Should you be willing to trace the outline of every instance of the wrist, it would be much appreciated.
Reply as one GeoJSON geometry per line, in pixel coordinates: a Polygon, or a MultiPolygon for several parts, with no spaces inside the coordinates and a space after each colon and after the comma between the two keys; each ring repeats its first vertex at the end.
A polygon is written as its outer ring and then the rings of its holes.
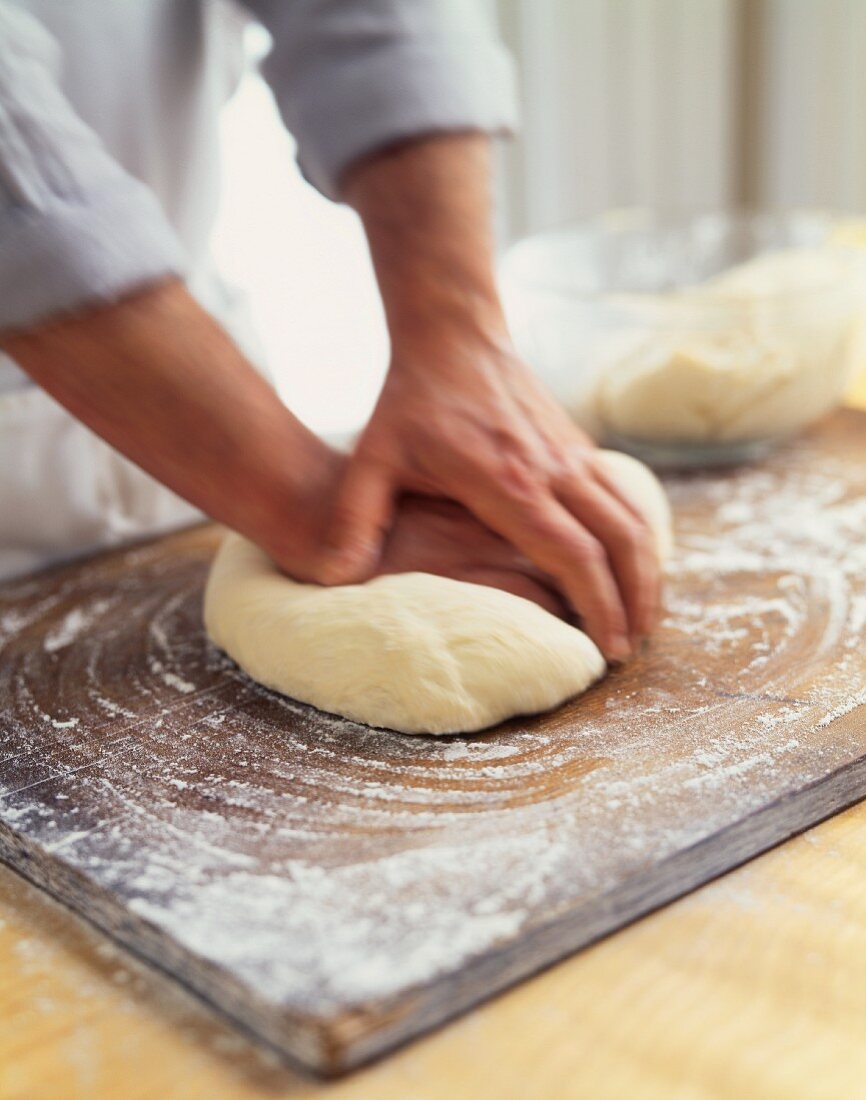
{"type": "Polygon", "coordinates": [[[316,439],[299,462],[280,471],[249,500],[247,521],[250,528],[249,536],[261,546],[286,573],[298,580],[316,581],[323,552],[324,540],[331,508],[346,458],[316,439]]]}
{"type": "Polygon", "coordinates": [[[438,134],[388,150],[359,164],[346,180],[346,197],[358,212],[364,225],[388,323],[393,348],[431,352],[450,344],[508,345],[507,331],[496,284],[489,138],[476,134],[438,134]]]}
{"type": "Polygon", "coordinates": [[[482,310],[448,309],[433,313],[423,312],[407,318],[399,325],[389,326],[391,345],[391,372],[410,373],[416,368],[428,375],[446,374],[456,368],[464,370],[469,366],[480,369],[510,360],[516,354],[501,310],[482,310]]]}
{"type": "Polygon", "coordinates": [[[508,330],[500,301],[495,293],[459,285],[432,289],[421,288],[411,296],[401,295],[401,300],[386,302],[386,313],[392,346],[412,346],[418,344],[462,342],[469,341],[496,346],[509,344],[508,330]]]}

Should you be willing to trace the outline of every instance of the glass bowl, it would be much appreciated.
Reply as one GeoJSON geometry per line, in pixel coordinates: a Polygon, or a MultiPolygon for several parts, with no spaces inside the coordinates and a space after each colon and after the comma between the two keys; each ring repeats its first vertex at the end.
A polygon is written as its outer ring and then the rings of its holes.
{"type": "Polygon", "coordinates": [[[517,348],[575,419],[601,443],[627,451],[659,468],[734,464],[760,456],[837,405],[855,371],[866,363],[866,224],[817,211],[666,214],[644,210],[614,211],[592,222],[532,236],[515,244],[505,255],[500,270],[503,298],[517,348]]]}

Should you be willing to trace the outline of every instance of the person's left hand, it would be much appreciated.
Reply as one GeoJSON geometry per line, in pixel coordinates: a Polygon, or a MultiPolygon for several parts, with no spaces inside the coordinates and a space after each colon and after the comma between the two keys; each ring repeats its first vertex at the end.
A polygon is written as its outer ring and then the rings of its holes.
{"type": "Polygon", "coordinates": [[[461,506],[452,502],[423,496],[404,496],[401,500],[376,571],[377,575],[412,572],[422,572],[497,588],[532,601],[558,617],[567,618],[567,608],[546,577],[507,542],[485,527],[461,506]]]}

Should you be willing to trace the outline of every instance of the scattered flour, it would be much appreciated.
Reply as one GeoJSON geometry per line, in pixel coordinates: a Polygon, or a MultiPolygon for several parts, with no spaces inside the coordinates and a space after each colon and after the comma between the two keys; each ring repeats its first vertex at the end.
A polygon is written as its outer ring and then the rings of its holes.
{"type": "Polygon", "coordinates": [[[220,965],[279,1009],[326,1014],[387,998],[460,969],[586,898],[599,896],[668,856],[863,754],[866,731],[850,718],[866,700],[866,665],[861,658],[866,612],[866,466],[805,440],[749,471],[677,478],[669,483],[679,522],[664,624],[645,659],[625,667],[552,720],[518,719],[492,734],[457,738],[405,738],[328,716],[257,687],[205,642],[201,629],[201,586],[211,544],[174,560],[136,550],[137,570],[124,574],[110,606],[95,612],[107,589],[98,563],[79,572],[60,595],[0,589],[0,699],[0,844],[4,825],[75,869],[173,940],[187,956],[220,965]],[[15,647],[16,630],[43,628],[44,646],[15,647]],[[88,632],[87,614],[100,614],[100,631],[88,632]]]}
{"type": "Polygon", "coordinates": [[[53,653],[65,648],[80,638],[88,631],[92,629],[95,622],[111,605],[113,601],[106,599],[98,599],[87,605],[72,608],[63,618],[57,627],[49,631],[45,636],[44,645],[46,652],[53,653]]]}

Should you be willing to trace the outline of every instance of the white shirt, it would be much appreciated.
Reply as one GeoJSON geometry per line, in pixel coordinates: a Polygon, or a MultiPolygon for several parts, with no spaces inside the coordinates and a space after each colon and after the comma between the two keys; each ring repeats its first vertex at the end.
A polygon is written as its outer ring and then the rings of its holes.
{"type": "MultiPolygon", "coordinates": [[[[486,28],[474,0],[248,0],[243,8],[226,0],[0,0],[0,329],[24,326],[96,300],[112,300],[152,280],[182,273],[201,302],[232,327],[207,251],[219,195],[218,123],[220,111],[245,69],[244,28],[256,17],[269,29],[274,45],[263,66],[287,125],[297,140],[301,169],[324,194],[338,198],[340,174],[353,159],[404,137],[449,129],[507,130],[514,117],[510,61],[486,28]]],[[[84,428],[0,354],[0,577],[28,572],[46,564],[188,522],[197,513],[84,428]]]]}
{"type": "Polygon", "coordinates": [[[509,57],[489,34],[478,5],[469,0],[247,0],[245,7],[223,0],[0,0],[0,328],[21,326],[93,299],[111,299],[161,275],[184,270],[206,299],[208,242],[218,202],[218,124],[220,109],[235,89],[244,68],[243,30],[253,16],[270,30],[274,47],[262,66],[285,120],[297,140],[301,168],[323,193],[338,198],[340,175],[351,161],[395,140],[425,132],[458,129],[504,130],[514,122],[514,100],[509,57]]]}

